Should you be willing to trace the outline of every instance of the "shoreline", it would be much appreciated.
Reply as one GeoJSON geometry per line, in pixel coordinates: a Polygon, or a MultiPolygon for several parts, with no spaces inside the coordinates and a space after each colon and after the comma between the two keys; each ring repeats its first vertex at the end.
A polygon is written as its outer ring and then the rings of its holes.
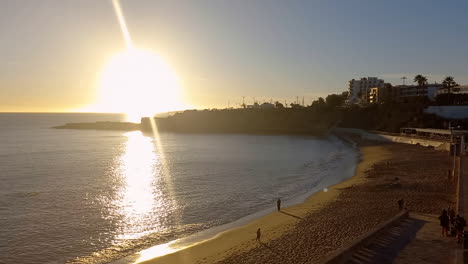
{"type": "MultiPolygon", "coordinates": [[[[203,240],[195,244],[183,247],[174,252],[170,252],[169,244],[173,245],[177,245],[179,240],[147,249],[136,254],[112,263],[126,263],[130,262],[135,263],[155,264],[162,263],[210,263],[219,261],[236,252],[245,252],[252,249],[257,246],[255,239],[255,231],[260,227],[262,231],[262,242],[267,243],[272,240],[279,238],[293,229],[298,222],[312,212],[319,210],[332,201],[336,200],[342,190],[353,186],[365,182],[365,172],[370,169],[372,165],[391,157],[391,153],[378,146],[358,146],[358,159],[354,174],[351,178],[346,179],[341,182],[328,187],[327,191],[318,191],[309,196],[301,203],[290,206],[282,209],[282,212],[273,212],[266,215],[251,219],[245,224],[218,233],[207,240],[203,240]],[[166,254],[150,257],[151,253],[164,253],[165,250],[166,254]],[[141,256],[137,260],[137,255],[141,256]]],[[[355,142],[347,138],[339,138],[353,146],[355,142]]]]}
{"type": "MultiPolygon", "coordinates": [[[[447,177],[447,170],[452,164],[452,160],[446,151],[435,151],[431,148],[421,146],[360,140],[359,137],[349,136],[358,142],[361,147],[363,155],[360,165],[364,165],[369,160],[365,154],[366,150],[372,152],[379,149],[390,154],[384,159],[374,163],[360,175],[358,171],[352,180],[344,182],[344,187],[336,186],[340,191],[338,197],[325,205],[320,210],[312,211],[300,221],[296,225],[291,231],[278,238],[262,243],[257,243],[256,247],[250,250],[236,252],[215,262],[219,264],[298,263],[320,263],[333,253],[352,244],[355,240],[400,213],[397,203],[399,199],[404,199],[406,206],[411,212],[438,215],[442,209],[455,206],[456,197],[455,193],[456,181],[453,177],[447,177]]],[[[199,263],[212,263],[200,261],[199,263]]]]}

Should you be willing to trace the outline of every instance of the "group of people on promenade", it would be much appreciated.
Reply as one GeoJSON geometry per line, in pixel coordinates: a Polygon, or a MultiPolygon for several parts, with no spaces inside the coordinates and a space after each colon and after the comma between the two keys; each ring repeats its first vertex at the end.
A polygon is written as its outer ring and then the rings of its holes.
{"type": "Polygon", "coordinates": [[[464,229],[466,226],[466,221],[463,217],[459,215],[455,215],[455,213],[454,209],[449,207],[448,210],[444,209],[439,217],[440,223],[441,228],[442,226],[442,236],[452,237],[456,237],[457,239],[457,243],[463,243],[463,235],[464,229]]]}

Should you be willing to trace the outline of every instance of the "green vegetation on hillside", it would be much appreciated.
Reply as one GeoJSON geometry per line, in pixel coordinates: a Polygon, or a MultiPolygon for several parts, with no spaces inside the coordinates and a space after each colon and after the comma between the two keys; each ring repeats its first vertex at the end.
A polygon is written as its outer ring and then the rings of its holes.
{"type": "Polygon", "coordinates": [[[339,125],[343,127],[361,128],[362,129],[391,132],[399,132],[400,127],[420,127],[443,128],[445,125],[445,121],[433,114],[426,114],[423,110],[428,106],[420,100],[409,100],[406,102],[395,104],[372,104],[365,106],[354,106],[347,108],[343,108],[341,111],[341,120],[339,125]]]}
{"type": "MultiPolygon", "coordinates": [[[[287,108],[255,109],[228,109],[220,110],[216,109],[210,110],[190,110],[165,118],[155,118],[158,129],[164,131],[196,133],[300,133],[320,134],[326,132],[334,123],[337,119],[335,111],[325,111],[321,105],[305,108],[301,107],[287,108]]],[[[149,128],[148,120],[143,120],[142,125],[143,129],[148,130],[149,128]]]]}
{"type": "MultiPolygon", "coordinates": [[[[315,101],[309,106],[305,107],[298,104],[292,104],[288,109],[279,103],[275,103],[275,108],[234,109],[188,110],[166,118],[155,118],[158,129],[165,131],[196,133],[309,133],[316,134],[326,132],[330,127],[337,126],[391,132],[399,132],[400,127],[414,127],[447,128],[448,121],[434,115],[424,113],[425,108],[434,103],[423,97],[416,97],[406,98],[400,102],[360,105],[344,105],[347,97],[347,92],[340,94],[333,94],[315,101]]],[[[150,124],[143,122],[143,129],[150,130],[150,124]]],[[[452,94],[452,99],[456,97],[452,94]]]]}

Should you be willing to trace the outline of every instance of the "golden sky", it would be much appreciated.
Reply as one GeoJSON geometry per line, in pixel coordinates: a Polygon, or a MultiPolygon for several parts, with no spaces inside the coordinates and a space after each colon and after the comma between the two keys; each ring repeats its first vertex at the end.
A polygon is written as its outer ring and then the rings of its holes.
{"type": "MultiPolygon", "coordinates": [[[[445,75],[453,75],[458,83],[466,84],[468,63],[462,54],[468,54],[465,36],[458,34],[468,29],[468,21],[464,19],[463,8],[442,4],[424,5],[402,2],[408,9],[417,8],[422,12],[401,12],[399,3],[380,3],[369,1],[357,3],[333,1],[297,1],[291,4],[284,1],[176,1],[120,0],[123,12],[134,47],[159,57],[177,78],[180,86],[179,100],[187,107],[205,108],[239,106],[244,95],[247,103],[275,100],[293,102],[297,96],[304,97],[307,105],[319,96],[346,91],[348,79],[375,76],[395,84],[401,84],[400,76],[407,76],[411,80],[413,76],[420,73],[427,76],[430,82],[440,82],[445,75]],[[450,21],[435,20],[423,14],[451,13],[450,21]],[[357,13],[367,13],[366,17],[353,16],[357,13]],[[457,36],[457,41],[448,42],[453,36],[457,36]]],[[[51,0],[31,1],[3,0],[0,14],[0,112],[118,111],[102,103],[103,90],[108,92],[110,99],[114,93],[102,84],[103,74],[112,66],[108,63],[127,50],[120,26],[111,1],[96,1],[92,0],[70,1],[51,0]]],[[[167,88],[156,85],[155,90],[144,94],[155,97],[155,103],[164,101],[167,88]]],[[[142,89],[130,87],[127,96],[136,100],[132,93],[142,89]]],[[[125,96],[121,83],[115,94],[121,94],[117,102],[125,96]]],[[[138,82],[146,78],[134,73],[138,82]]],[[[120,73],[114,73],[116,79],[123,78],[120,73]]]]}

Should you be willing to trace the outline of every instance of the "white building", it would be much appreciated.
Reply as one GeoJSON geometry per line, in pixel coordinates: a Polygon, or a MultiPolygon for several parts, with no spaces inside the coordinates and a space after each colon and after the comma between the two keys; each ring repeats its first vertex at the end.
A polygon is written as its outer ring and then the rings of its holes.
{"type": "Polygon", "coordinates": [[[354,79],[350,80],[349,83],[349,95],[348,100],[351,104],[352,103],[368,102],[368,96],[371,88],[380,88],[384,86],[384,80],[380,79],[376,77],[368,77],[366,78],[362,78],[358,80],[354,79]]]}
{"type": "Polygon", "coordinates": [[[396,86],[400,89],[399,90],[400,98],[409,97],[418,97],[416,96],[426,97],[433,101],[435,100],[435,98],[439,92],[439,91],[443,86],[440,84],[434,83],[436,84],[428,84],[424,86],[412,85],[403,86],[405,85],[396,86]]]}
{"type": "MultiPolygon", "coordinates": [[[[460,86],[452,87],[450,90],[451,93],[454,94],[468,94],[468,85],[462,85],[460,86]]],[[[446,87],[442,87],[438,89],[437,94],[437,95],[442,94],[448,93],[448,89],[446,87]]]]}

